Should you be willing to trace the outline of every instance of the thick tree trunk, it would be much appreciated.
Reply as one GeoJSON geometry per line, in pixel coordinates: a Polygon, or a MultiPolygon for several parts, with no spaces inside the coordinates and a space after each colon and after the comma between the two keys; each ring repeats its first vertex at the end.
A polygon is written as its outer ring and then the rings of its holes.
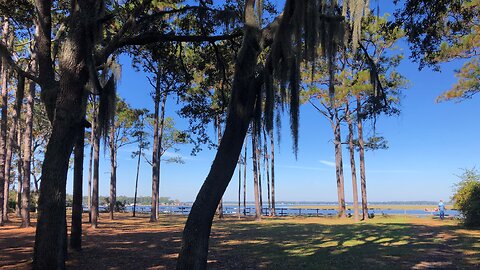
{"type": "Polygon", "coordinates": [[[233,175],[253,113],[254,104],[261,85],[261,80],[255,79],[255,69],[261,48],[259,40],[261,35],[259,25],[255,20],[254,2],[248,0],[245,10],[246,24],[242,46],[239,52],[233,81],[232,92],[226,124],[222,139],[209,173],[196,198],[186,223],[182,239],[182,246],[177,263],[177,269],[181,270],[188,269],[205,269],[207,265],[208,245],[212,222],[216,208],[225,191],[233,175]]]}
{"type": "MultiPolygon", "coordinates": [[[[8,204],[9,203],[5,204],[5,199],[9,200],[8,199],[8,182],[5,181],[5,169],[6,147],[7,118],[7,111],[8,89],[8,64],[4,61],[3,61],[0,78],[1,82],[1,106],[0,129],[0,212],[0,225],[1,227],[8,218],[8,211],[5,210],[8,209],[8,204]]],[[[7,45],[7,40],[9,27],[9,23],[8,19],[5,19],[3,27],[3,42],[7,45]]]]}
{"type": "MultiPolygon", "coordinates": [[[[94,150],[93,163],[93,168],[92,191],[92,198],[91,217],[92,221],[91,222],[91,228],[98,228],[99,206],[99,171],[100,139],[100,133],[99,124],[96,120],[95,133],[93,146],[94,150]]],[[[95,111],[95,116],[98,121],[98,111],[95,111]]]]}
{"type": "Polygon", "coordinates": [[[27,102],[26,107],[25,120],[26,118],[26,125],[24,135],[24,141],[23,145],[24,149],[23,166],[23,171],[22,200],[22,226],[26,227],[30,226],[30,190],[31,168],[32,147],[33,121],[34,106],[35,94],[35,86],[36,86],[34,82],[30,82],[29,87],[26,98],[27,102]]]}
{"type": "MultiPolygon", "coordinates": [[[[15,97],[14,109],[10,119],[12,119],[11,124],[7,138],[8,139],[7,144],[6,156],[5,169],[5,180],[8,184],[10,181],[13,150],[16,144],[17,134],[17,128],[18,122],[20,118],[21,110],[22,105],[25,91],[25,78],[21,76],[18,76],[16,96],[15,97]]],[[[7,200],[8,205],[8,196],[6,196],[7,200]]],[[[7,190],[9,188],[7,185],[7,190]]]]}
{"type": "Polygon", "coordinates": [[[260,194],[259,184],[258,169],[257,145],[256,133],[254,130],[252,133],[252,158],[253,164],[254,186],[254,190],[255,212],[255,220],[260,222],[262,215],[261,211],[260,194]]]}
{"type": "MultiPolygon", "coordinates": [[[[358,138],[359,144],[360,167],[361,188],[362,202],[362,216],[363,220],[368,219],[368,208],[367,199],[366,184],[365,161],[365,150],[363,136],[363,128],[362,117],[358,116],[357,119],[358,138]]],[[[361,109],[361,105],[360,96],[357,96],[357,113],[360,114],[361,109]]]]}
{"type": "Polygon", "coordinates": [[[348,133],[349,146],[350,162],[352,178],[353,199],[354,215],[354,219],[355,221],[359,221],[359,216],[358,193],[357,180],[356,173],[355,154],[353,132],[353,121],[347,104],[346,115],[346,116],[348,124],[349,135],[348,133]]]}
{"type": "Polygon", "coordinates": [[[117,154],[117,150],[115,134],[116,130],[115,129],[115,124],[114,122],[110,128],[110,162],[111,168],[110,189],[110,198],[109,196],[110,206],[109,204],[110,219],[113,220],[114,218],[114,213],[116,202],[116,178],[117,166],[116,162],[117,154]]]}
{"type": "Polygon", "coordinates": [[[59,60],[58,77],[60,82],[56,83],[51,54],[51,15],[52,1],[44,0],[35,0],[37,18],[36,23],[38,27],[36,36],[37,56],[39,67],[39,78],[41,78],[42,95],[52,126],[52,131],[45,154],[42,169],[42,178],[38,203],[38,214],[33,261],[33,269],[65,269],[66,249],[67,244],[66,231],[66,211],[65,207],[66,185],[69,161],[78,132],[79,126],[83,124],[86,106],[85,91],[84,87],[88,79],[85,57],[92,55],[92,47],[87,44],[94,44],[88,32],[91,28],[88,24],[93,22],[91,13],[95,11],[93,1],[81,1],[75,2],[70,11],[69,24],[69,32],[62,46],[59,60]]]}
{"type": "Polygon", "coordinates": [[[48,143],[43,164],[40,191],[37,228],[36,232],[33,265],[33,269],[65,269],[66,249],[66,214],[65,209],[66,185],[69,161],[78,132],[79,125],[83,125],[86,104],[84,97],[84,89],[88,76],[86,71],[84,57],[89,54],[82,45],[85,39],[84,32],[77,29],[82,24],[72,18],[71,32],[76,34],[68,37],[62,48],[62,52],[60,60],[60,76],[59,91],[52,126],[52,133],[48,143]]]}
{"type": "Polygon", "coordinates": [[[270,212],[272,216],[275,216],[276,215],[275,208],[275,177],[274,163],[275,165],[274,158],[275,149],[274,146],[274,135],[273,130],[270,135],[271,153],[271,198],[272,202],[271,206],[271,210],[270,212]]]}
{"type": "Polygon", "coordinates": [[[83,207],[82,203],[83,193],[83,174],[84,154],[85,132],[85,127],[80,127],[75,144],[74,153],[74,168],[73,191],[72,216],[71,228],[70,243],[71,248],[78,251],[81,250],[82,238],[82,217],[83,207]]]}
{"type": "Polygon", "coordinates": [[[88,206],[88,215],[89,217],[88,222],[91,223],[92,221],[92,217],[91,213],[92,211],[92,190],[93,168],[93,161],[94,149],[96,129],[97,122],[96,119],[96,101],[97,100],[93,99],[92,104],[92,125],[90,137],[90,141],[89,162],[89,167],[88,188],[87,202],[88,206]]]}
{"type": "Polygon", "coordinates": [[[333,122],[334,134],[335,139],[334,142],[335,150],[336,172],[337,189],[338,197],[338,216],[342,218],[346,218],[346,210],[344,190],[344,185],[343,162],[342,152],[341,137],[341,128],[340,121],[338,115],[338,110],[339,109],[335,108],[334,123],[333,122]]]}

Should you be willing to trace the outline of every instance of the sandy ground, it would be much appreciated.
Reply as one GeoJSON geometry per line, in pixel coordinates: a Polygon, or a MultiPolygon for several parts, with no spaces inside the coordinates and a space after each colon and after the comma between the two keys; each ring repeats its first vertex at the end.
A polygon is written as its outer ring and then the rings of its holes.
{"type": "MultiPolygon", "coordinates": [[[[250,220],[239,221],[235,218],[231,217],[221,221],[216,221],[212,233],[211,249],[209,255],[209,269],[383,269],[393,261],[392,269],[480,269],[480,231],[467,231],[452,223],[443,223],[429,219],[409,220],[407,227],[393,219],[381,224],[368,222],[359,225],[352,222],[325,218],[290,218],[272,219],[257,223],[250,220]],[[368,249],[371,253],[363,253],[368,249]]],[[[141,215],[134,218],[127,214],[118,214],[116,220],[110,221],[106,214],[101,214],[99,228],[93,230],[87,222],[83,224],[83,248],[81,252],[69,251],[68,269],[174,269],[181,242],[181,234],[185,217],[175,216],[163,216],[158,223],[149,223],[147,215],[141,215]]],[[[0,229],[0,269],[30,269],[34,242],[35,227],[19,229],[20,220],[12,215],[10,222],[0,229]]]]}

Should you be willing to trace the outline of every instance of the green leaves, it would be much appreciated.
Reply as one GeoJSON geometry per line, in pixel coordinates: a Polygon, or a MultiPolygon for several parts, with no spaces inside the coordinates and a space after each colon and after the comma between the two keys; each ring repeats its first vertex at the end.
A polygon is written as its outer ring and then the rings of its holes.
{"type": "Polygon", "coordinates": [[[461,180],[455,187],[455,193],[453,197],[454,207],[460,211],[464,217],[464,221],[465,225],[471,227],[476,226],[480,226],[480,175],[478,171],[474,168],[472,169],[465,169],[462,175],[458,176],[461,180]]]}

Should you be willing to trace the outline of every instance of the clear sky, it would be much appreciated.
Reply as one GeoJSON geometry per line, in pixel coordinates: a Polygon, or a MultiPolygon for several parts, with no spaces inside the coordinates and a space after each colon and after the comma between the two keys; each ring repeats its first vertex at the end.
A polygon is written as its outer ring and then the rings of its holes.
{"type": "MultiPolygon", "coordinates": [[[[444,64],[440,73],[426,69],[419,72],[418,65],[407,58],[397,70],[410,81],[410,87],[405,90],[399,117],[380,117],[377,121],[377,132],[388,140],[390,149],[366,153],[367,192],[370,201],[448,200],[452,194],[453,185],[458,181],[457,175],[462,173],[462,168],[479,167],[479,157],[480,143],[478,139],[480,130],[478,118],[480,114],[480,96],[458,103],[453,102],[435,103],[435,98],[455,83],[454,70],[461,66],[460,61],[444,64]]],[[[276,152],[276,201],[336,201],[336,196],[333,137],[329,123],[309,104],[301,106],[299,151],[297,161],[292,153],[292,146],[288,118],[284,116],[281,145],[276,152]]],[[[210,168],[216,151],[205,149],[196,156],[189,156],[192,146],[188,145],[181,147],[180,155],[184,156],[185,164],[161,164],[160,195],[184,201],[193,201],[210,168]]],[[[132,70],[128,57],[122,56],[123,71],[118,94],[134,107],[153,109],[153,102],[149,94],[153,90],[145,77],[149,74],[132,70]]],[[[130,157],[135,146],[127,146],[119,151],[118,164],[118,178],[117,195],[134,196],[136,162],[130,157]]],[[[110,170],[107,151],[104,157],[103,152],[100,168],[100,195],[109,195],[110,170]]],[[[151,167],[143,161],[140,172],[139,195],[151,196],[151,167]]],[[[166,116],[174,117],[178,129],[187,128],[187,121],[176,114],[179,107],[174,99],[168,99],[166,116]]],[[[352,201],[351,176],[347,152],[344,148],[344,164],[347,201],[352,201]]],[[[229,201],[237,200],[238,176],[236,172],[223,198],[229,201]]],[[[253,185],[251,159],[248,167],[247,200],[253,200],[253,185]]],[[[88,163],[85,167],[84,195],[87,189],[88,163]]],[[[68,193],[72,194],[72,177],[70,172],[67,188],[68,193]]],[[[367,135],[372,133],[369,123],[366,129],[367,135]]],[[[264,181],[263,187],[264,197],[266,201],[266,185],[264,181]]],[[[401,46],[408,56],[408,50],[403,43],[401,46]]],[[[343,127],[343,136],[347,129],[343,127]]],[[[86,163],[89,157],[86,151],[86,163]]],[[[211,132],[213,137],[213,126],[211,132]]]]}

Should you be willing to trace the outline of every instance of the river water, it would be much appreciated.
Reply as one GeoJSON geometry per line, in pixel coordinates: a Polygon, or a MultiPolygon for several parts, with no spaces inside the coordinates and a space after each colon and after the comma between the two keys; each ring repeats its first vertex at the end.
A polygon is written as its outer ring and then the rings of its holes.
{"type": "MultiPolygon", "coordinates": [[[[294,205],[282,205],[276,208],[276,214],[279,216],[337,216],[337,211],[334,205],[322,206],[324,209],[308,208],[308,206],[294,205]]],[[[405,209],[397,209],[402,207],[395,206],[396,209],[389,209],[369,208],[369,214],[374,216],[397,215],[403,215],[423,217],[434,216],[438,216],[439,212],[431,211],[406,209],[409,207],[407,205],[405,209]]],[[[165,206],[161,205],[159,209],[160,212],[166,214],[171,214],[188,215],[192,207],[188,205],[182,206],[165,206]]],[[[225,205],[223,209],[225,215],[237,215],[238,211],[238,206],[225,205]]],[[[248,205],[245,209],[242,205],[240,208],[240,213],[246,215],[255,215],[255,209],[253,205],[248,205]]],[[[137,205],[135,211],[141,213],[149,213],[151,209],[151,206],[137,205]]],[[[461,214],[456,210],[446,210],[444,215],[452,217],[457,217],[461,214]]],[[[264,207],[262,210],[263,215],[269,215],[269,209],[264,207]]],[[[133,212],[133,206],[126,206],[125,212],[133,212]]],[[[106,207],[100,207],[99,211],[108,211],[106,207]]],[[[353,214],[353,210],[347,210],[347,214],[353,214]]]]}

